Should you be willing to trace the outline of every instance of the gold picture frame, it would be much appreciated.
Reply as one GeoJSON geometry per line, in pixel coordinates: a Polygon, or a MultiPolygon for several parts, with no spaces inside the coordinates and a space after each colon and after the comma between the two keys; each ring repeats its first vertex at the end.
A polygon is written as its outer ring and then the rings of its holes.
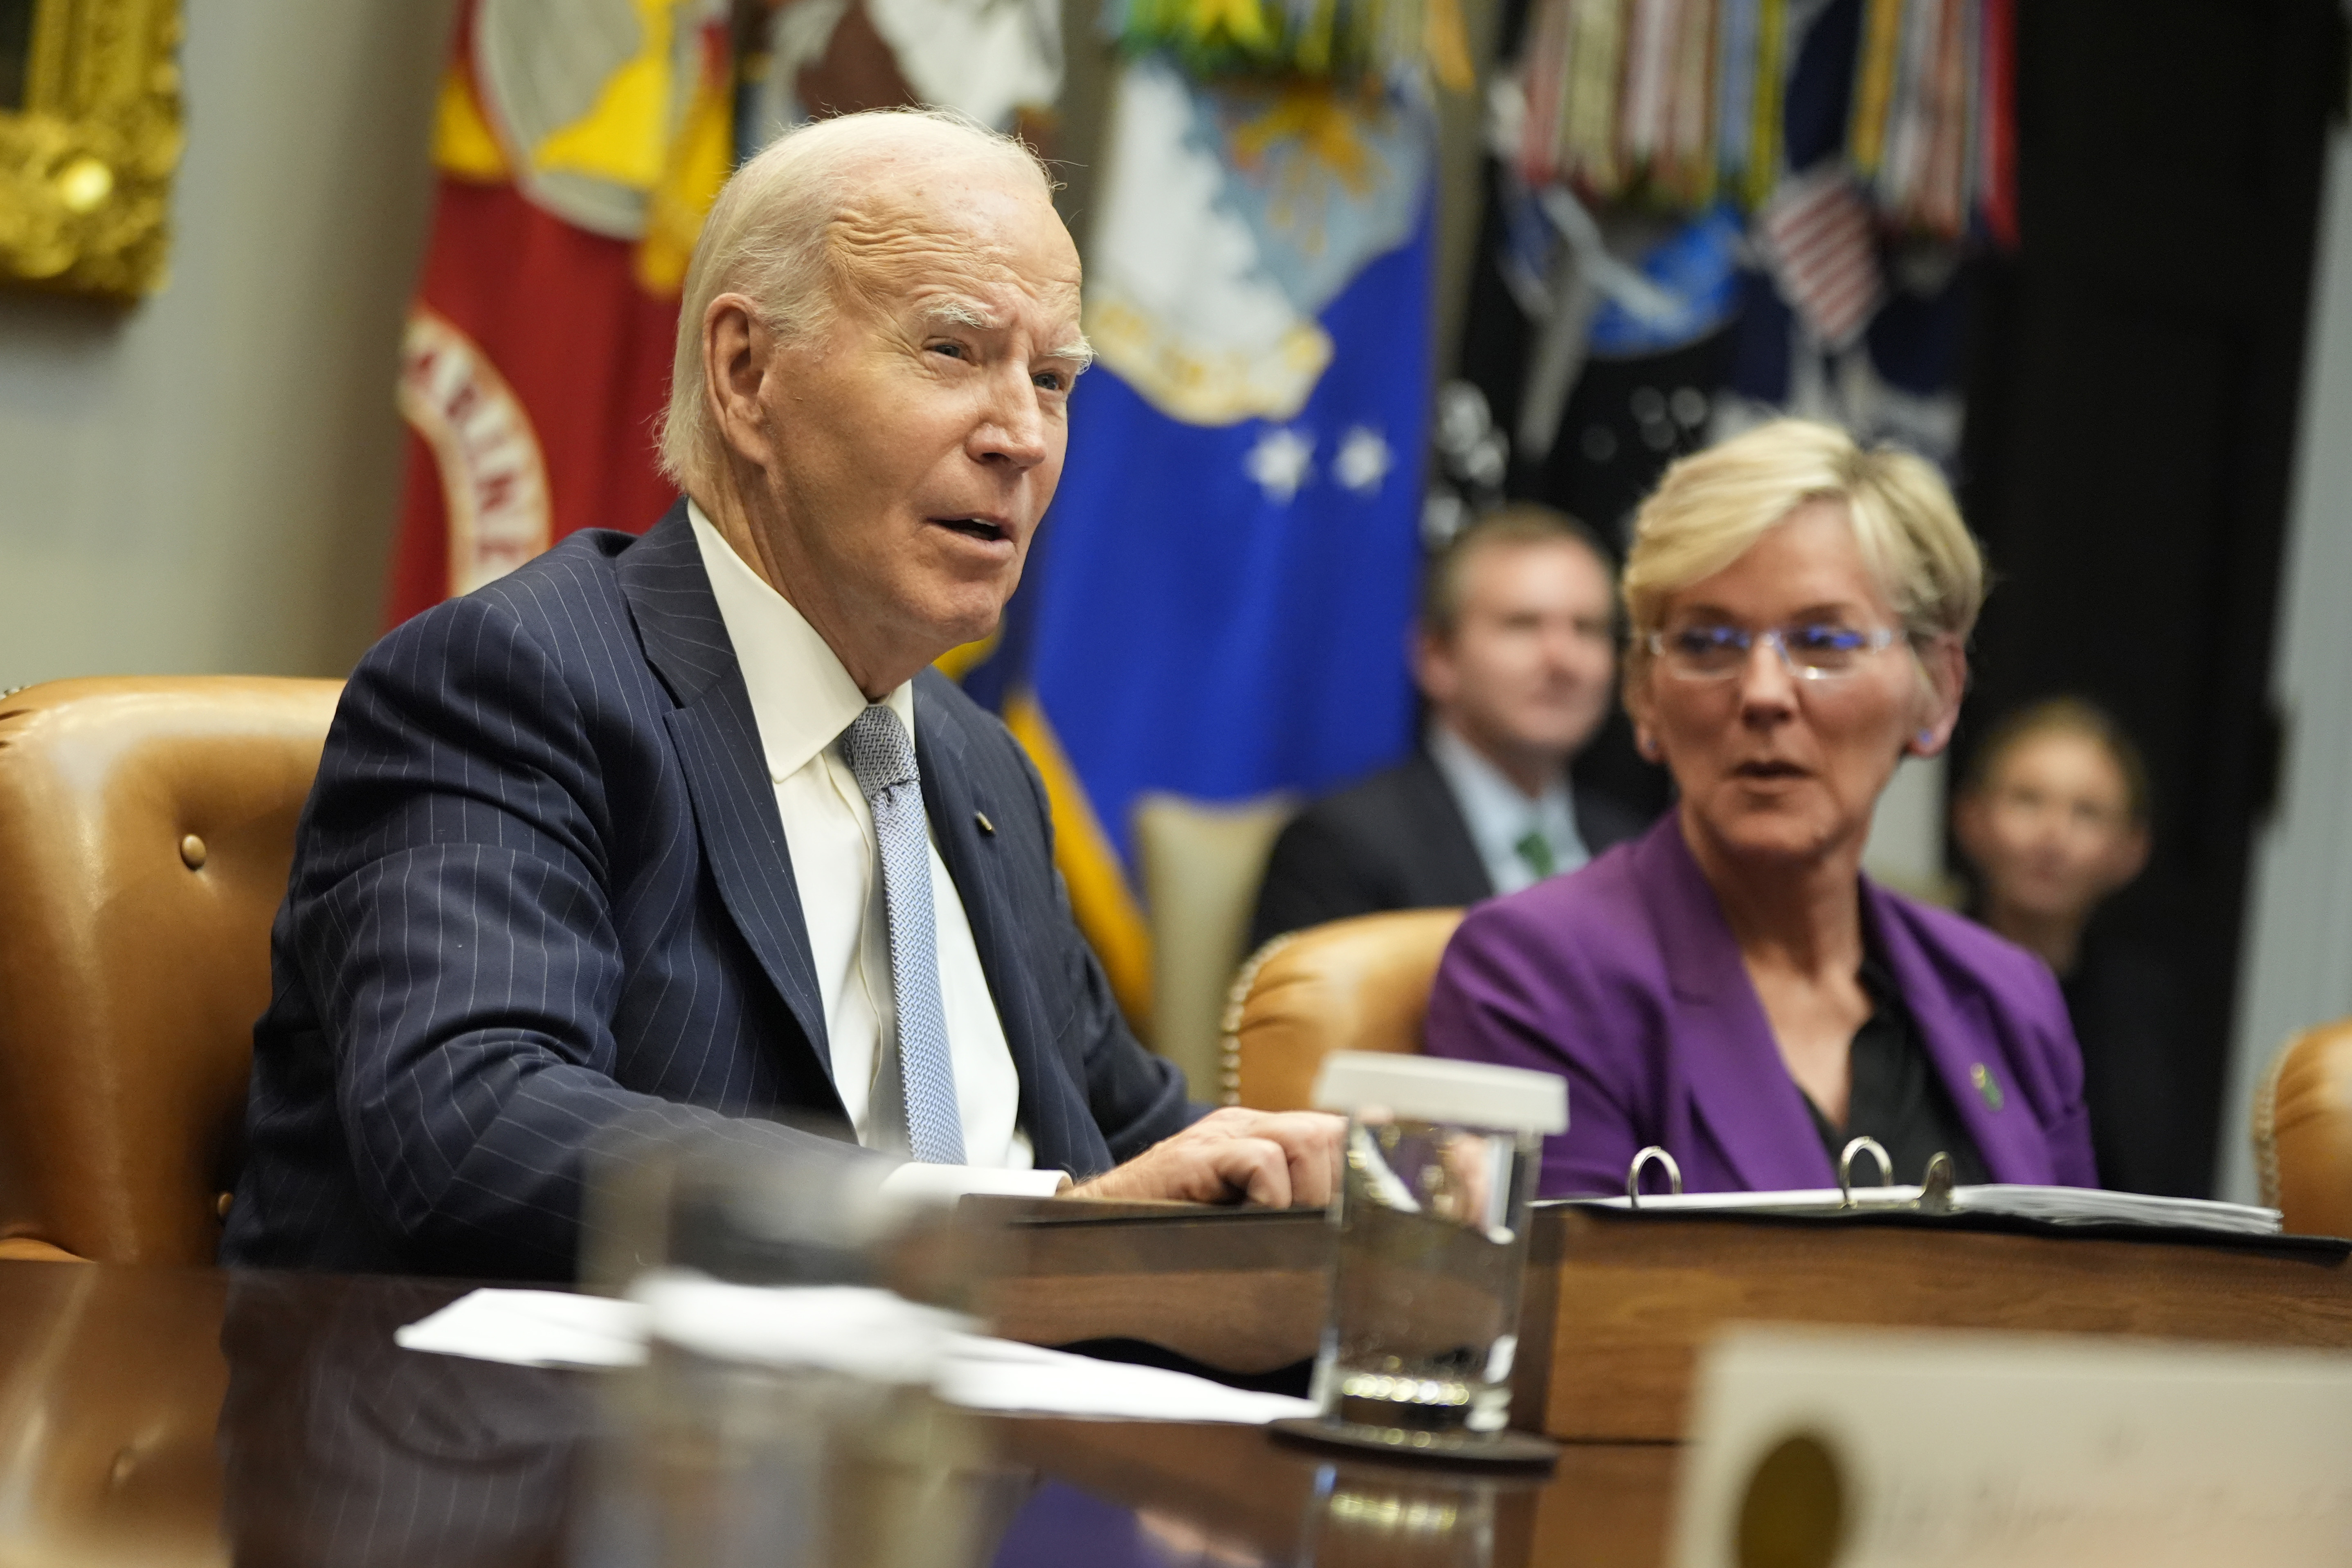
{"type": "Polygon", "coordinates": [[[0,0],[0,282],[129,299],[155,291],[165,280],[170,185],[184,142],[177,48],[181,33],[180,0],[0,0]]]}

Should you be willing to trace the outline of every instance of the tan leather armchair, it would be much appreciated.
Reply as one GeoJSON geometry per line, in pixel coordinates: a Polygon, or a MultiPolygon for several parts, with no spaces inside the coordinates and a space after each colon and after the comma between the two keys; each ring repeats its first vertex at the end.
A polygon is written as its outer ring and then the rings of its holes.
{"type": "Polygon", "coordinates": [[[253,1029],[269,997],[268,927],[285,891],[298,816],[315,774],[340,683],[227,677],[78,679],[36,685],[0,700],[0,1256],[190,1264],[212,1260],[236,1153],[253,1029]]]}
{"type": "Polygon", "coordinates": [[[2263,1202],[2282,1209],[2288,1232],[2352,1237],[2352,1017],[2304,1031],[2280,1050],[2258,1092],[2253,1113],[2253,1143],[2263,1202]]]}
{"type": "Polygon", "coordinates": [[[1313,1082],[1324,1056],[1341,1050],[1419,1053],[1423,1019],[1439,959],[1464,914],[1459,908],[1388,912],[1339,921],[1272,939],[1243,967],[1230,993],[1223,1042],[1223,1103],[1264,1110],[1310,1109],[1313,1082]]]}

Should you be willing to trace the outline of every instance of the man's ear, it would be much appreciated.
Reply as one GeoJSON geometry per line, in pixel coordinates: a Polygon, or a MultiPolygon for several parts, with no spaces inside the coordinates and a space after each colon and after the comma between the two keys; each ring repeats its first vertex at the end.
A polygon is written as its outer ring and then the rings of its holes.
{"type": "Polygon", "coordinates": [[[1421,693],[1433,706],[1441,706],[1452,701],[1457,682],[1449,643],[1442,635],[1426,627],[1416,627],[1411,643],[1413,674],[1421,693]]]}
{"type": "Polygon", "coordinates": [[[765,467],[772,454],[767,411],[761,394],[775,348],[773,335],[760,319],[751,301],[740,294],[724,293],[715,297],[705,309],[702,326],[703,370],[706,402],[723,441],[733,453],[756,465],[765,467]]]}

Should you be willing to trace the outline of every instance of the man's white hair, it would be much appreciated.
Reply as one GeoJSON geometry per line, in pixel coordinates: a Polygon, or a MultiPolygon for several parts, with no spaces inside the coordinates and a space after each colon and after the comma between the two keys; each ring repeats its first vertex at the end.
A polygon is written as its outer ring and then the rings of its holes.
{"type": "Polygon", "coordinates": [[[826,329],[850,281],[835,235],[876,193],[871,176],[877,157],[900,150],[933,152],[942,162],[992,162],[1027,173],[1049,193],[1054,185],[1044,164],[1028,146],[950,109],[869,110],[788,129],[737,171],[718,195],[704,223],[682,291],[668,406],[660,426],[659,460],[662,473],[685,490],[714,486],[723,469],[722,441],[707,396],[702,356],[703,319],[711,300],[723,293],[741,293],[755,303],[762,324],[781,337],[799,337],[826,329]]]}

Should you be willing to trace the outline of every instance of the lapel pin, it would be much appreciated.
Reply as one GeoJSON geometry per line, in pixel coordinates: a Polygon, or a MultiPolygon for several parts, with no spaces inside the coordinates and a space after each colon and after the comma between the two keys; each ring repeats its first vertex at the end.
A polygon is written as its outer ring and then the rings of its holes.
{"type": "Polygon", "coordinates": [[[996,831],[992,823],[984,811],[975,811],[975,821],[981,831],[985,835],[993,836],[996,831]]]}
{"type": "Polygon", "coordinates": [[[1970,1071],[1971,1081],[1991,1110],[1997,1113],[2002,1109],[2004,1098],[2001,1089],[1983,1063],[1973,1064],[1970,1071]]]}

